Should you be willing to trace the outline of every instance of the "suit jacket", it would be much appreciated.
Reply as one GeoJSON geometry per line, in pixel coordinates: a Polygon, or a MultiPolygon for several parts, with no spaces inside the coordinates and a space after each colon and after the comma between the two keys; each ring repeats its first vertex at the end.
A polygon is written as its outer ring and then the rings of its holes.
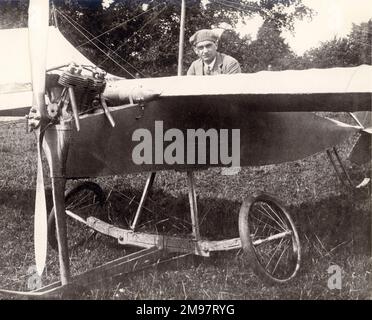
{"type": "MultiPolygon", "coordinates": [[[[230,56],[219,52],[217,54],[215,63],[212,70],[212,75],[223,74],[228,74],[241,73],[241,69],[239,64],[237,60],[230,56]]],[[[198,59],[192,63],[188,70],[187,75],[204,75],[204,65],[202,59],[198,59]]]]}

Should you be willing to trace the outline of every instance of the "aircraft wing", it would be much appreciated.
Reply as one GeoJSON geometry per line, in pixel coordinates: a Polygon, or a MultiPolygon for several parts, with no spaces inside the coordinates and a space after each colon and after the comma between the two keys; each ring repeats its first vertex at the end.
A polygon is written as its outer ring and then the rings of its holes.
{"type": "Polygon", "coordinates": [[[145,91],[161,92],[160,99],[172,101],[176,104],[179,99],[186,100],[191,104],[212,104],[224,107],[245,106],[245,111],[262,112],[315,111],[329,111],[333,112],[348,111],[371,111],[372,77],[372,66],[363,65],[358,67],[342,68],[298,70],[278,71],[265,71],[249,74],[223,75],[210,77],[202,76],[172,77],[145,79],[121,80],[108,84],[104,94],[109,99],[118,104],[122,103],[141,88],[145,91]]]}
{"type": "MultiPolygon", "coordinates": [[[[6,29],[0,30],[0,42],[8,45],[3,46],[0,52],[0,116],[24,116],[28,111],[32,103],[31,67],[30,63],[29,50],[28,28],[19,28],[17,29],[6,29]]],[[[49,69],[73,62],[86,65],[95,65],[90,61],[74,47],[60,32],[57,28],[50,26],[48,33],[47,69],[49,69]]]]}
{"type": "MultiPolygon", "coordinates": [[[[364,65],[358,67],[344,68],[318,69],[278,71],[265,71],[249,74],[223,75],[211,77],[200,76],[151,78],[147,79],[129,79],[109,81],[104,95],[116,105],[120,105],[126,102],[133,93],[133,88],[147,88],[155,92],[161,92],[161,99],[166,99],[175,103],[180,99],[186,100],[191,104],[213,104],[233,107],[239,105],[245,105],[247,111],[285,112],[290,111],[346,111],[350,112],[371,110],[372,77],[372,66],[364,65]]],[[[0,42],[13,44],[3,48],[0,53],[0,116],[24,115],[32,104],[30,59],[28,55],[28,28],[0,30],[0,42]]],[[[95,65],[82,54],[54,27],[49,27],[47,70],[52,68],[73,62],[80,64],[95,65]]]]}

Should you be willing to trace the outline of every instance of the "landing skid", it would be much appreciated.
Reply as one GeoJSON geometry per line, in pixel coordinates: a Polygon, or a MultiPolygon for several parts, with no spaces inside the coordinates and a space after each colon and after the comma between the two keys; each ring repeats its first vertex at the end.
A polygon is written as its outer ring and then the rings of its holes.
{"type": "MultiPolygon", "coordinates": [[[[279,201],[272,196],[262,193],[251,196],[244,201],[239,214],[239,237],[215,241],[203,239],[200,234],[195,183],[193,172],[187,172],[188,190],[192,228],[192,234],[183,237],[141,232],[136,231],[141,213],[155,178],[155,173],[149,174],[136,214],[128,229],[117,227],[91,214],[85,217],[79,216],[77,208],[69,207],[71,198],[86,190],[94,195],[93,199],[98,199],[98,206],[102,197],[100,187],[94,183],[88,182],[81,184],[66,194],[65,203],[65,214],[76,221],[87,226],[91,229],[116,239],[120,244],[136,246],[143,249],[136,252],[104,264],[79,275],[69,276],[67,284],[62,277],[61,280],[31,292],[21,292],[5,290],[0,290],[4,293],[35,297],[45,297],[62,295],[74,297],[74,293],[79,292],[79,288],[89,288],[92,284],[157,265],[171,256],[175,259],[189,255],[197,255],[207,257],[213,252],[243,249],[244,256],[252,266],[254,271],[265,281],[272,284],[278,284],[289,281],[297,274],[301,259],[299,239],[295,225],[288,213],[279,201]]],[[[56,230],[48,230],[50,234],[56,230]]],[[[81,194],[81,199],[87,196],[81,194]]],[[[87,204],[81,204],[85,209],[87,204]]],[[[92,210],[95,204],[88,210],[92,210]]]]}

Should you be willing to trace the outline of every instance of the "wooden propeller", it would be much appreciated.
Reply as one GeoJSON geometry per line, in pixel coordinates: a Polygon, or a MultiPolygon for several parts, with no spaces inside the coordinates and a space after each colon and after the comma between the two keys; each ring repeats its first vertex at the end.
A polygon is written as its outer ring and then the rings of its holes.
{"type": "Polygon", "coordinates": [[[44,183],[42,164],[41,158],[43,135],[47,125],[47,121],[45,103],[45,90],[46,70],[47,50],[49,15],[49,0],[30,0],[29,9],[29,21],[28,25],[29,31],[29,49],[31,66],[31,70],[33,94],[33,107],[39,111],[41,117],[40,124],[36,131],[38,143],[38,159],[37,180],[35,206],[34,227],[34,233],[36,268],[39,275],[43,273],[46,261],[47,247],[47,214],[44,183]]]}

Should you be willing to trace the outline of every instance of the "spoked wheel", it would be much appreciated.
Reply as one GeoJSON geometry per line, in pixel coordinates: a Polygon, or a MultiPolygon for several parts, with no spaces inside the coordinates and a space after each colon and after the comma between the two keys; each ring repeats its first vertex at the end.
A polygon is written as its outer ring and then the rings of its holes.
{"type": "Polygon", "coordinates": [[[255,273],[268,283],[272,284],[279,283],[283,283],[293,278],[297,273],[300,265],[301,257],[301,251],[299,239],[297,231],[292,219],[286,210],[276,198],[266,194],[263,193],[250,197],[244,201],[241,207],[239,217],[239,232],[243,250],[247,256],[255,273]]]}
{"type": "MultiPolygon", "coordinates": [[[[86,242],[95,232],[84,224],[84,223],[89,216],[93,216],[106,221],[104,213],[103,206],[105,199],[104,193],[98,184],[91,182],[84,182],[66,193],[65,198],[65,204],[67,217],[66,220],[68,244],[69,248],[72,249],[86,242]]],[[[58,251],[58,244],[56,232],[55,216],[54,207],[50,213],[48,220],[48,242],[52,248],[58,251]]]]}

